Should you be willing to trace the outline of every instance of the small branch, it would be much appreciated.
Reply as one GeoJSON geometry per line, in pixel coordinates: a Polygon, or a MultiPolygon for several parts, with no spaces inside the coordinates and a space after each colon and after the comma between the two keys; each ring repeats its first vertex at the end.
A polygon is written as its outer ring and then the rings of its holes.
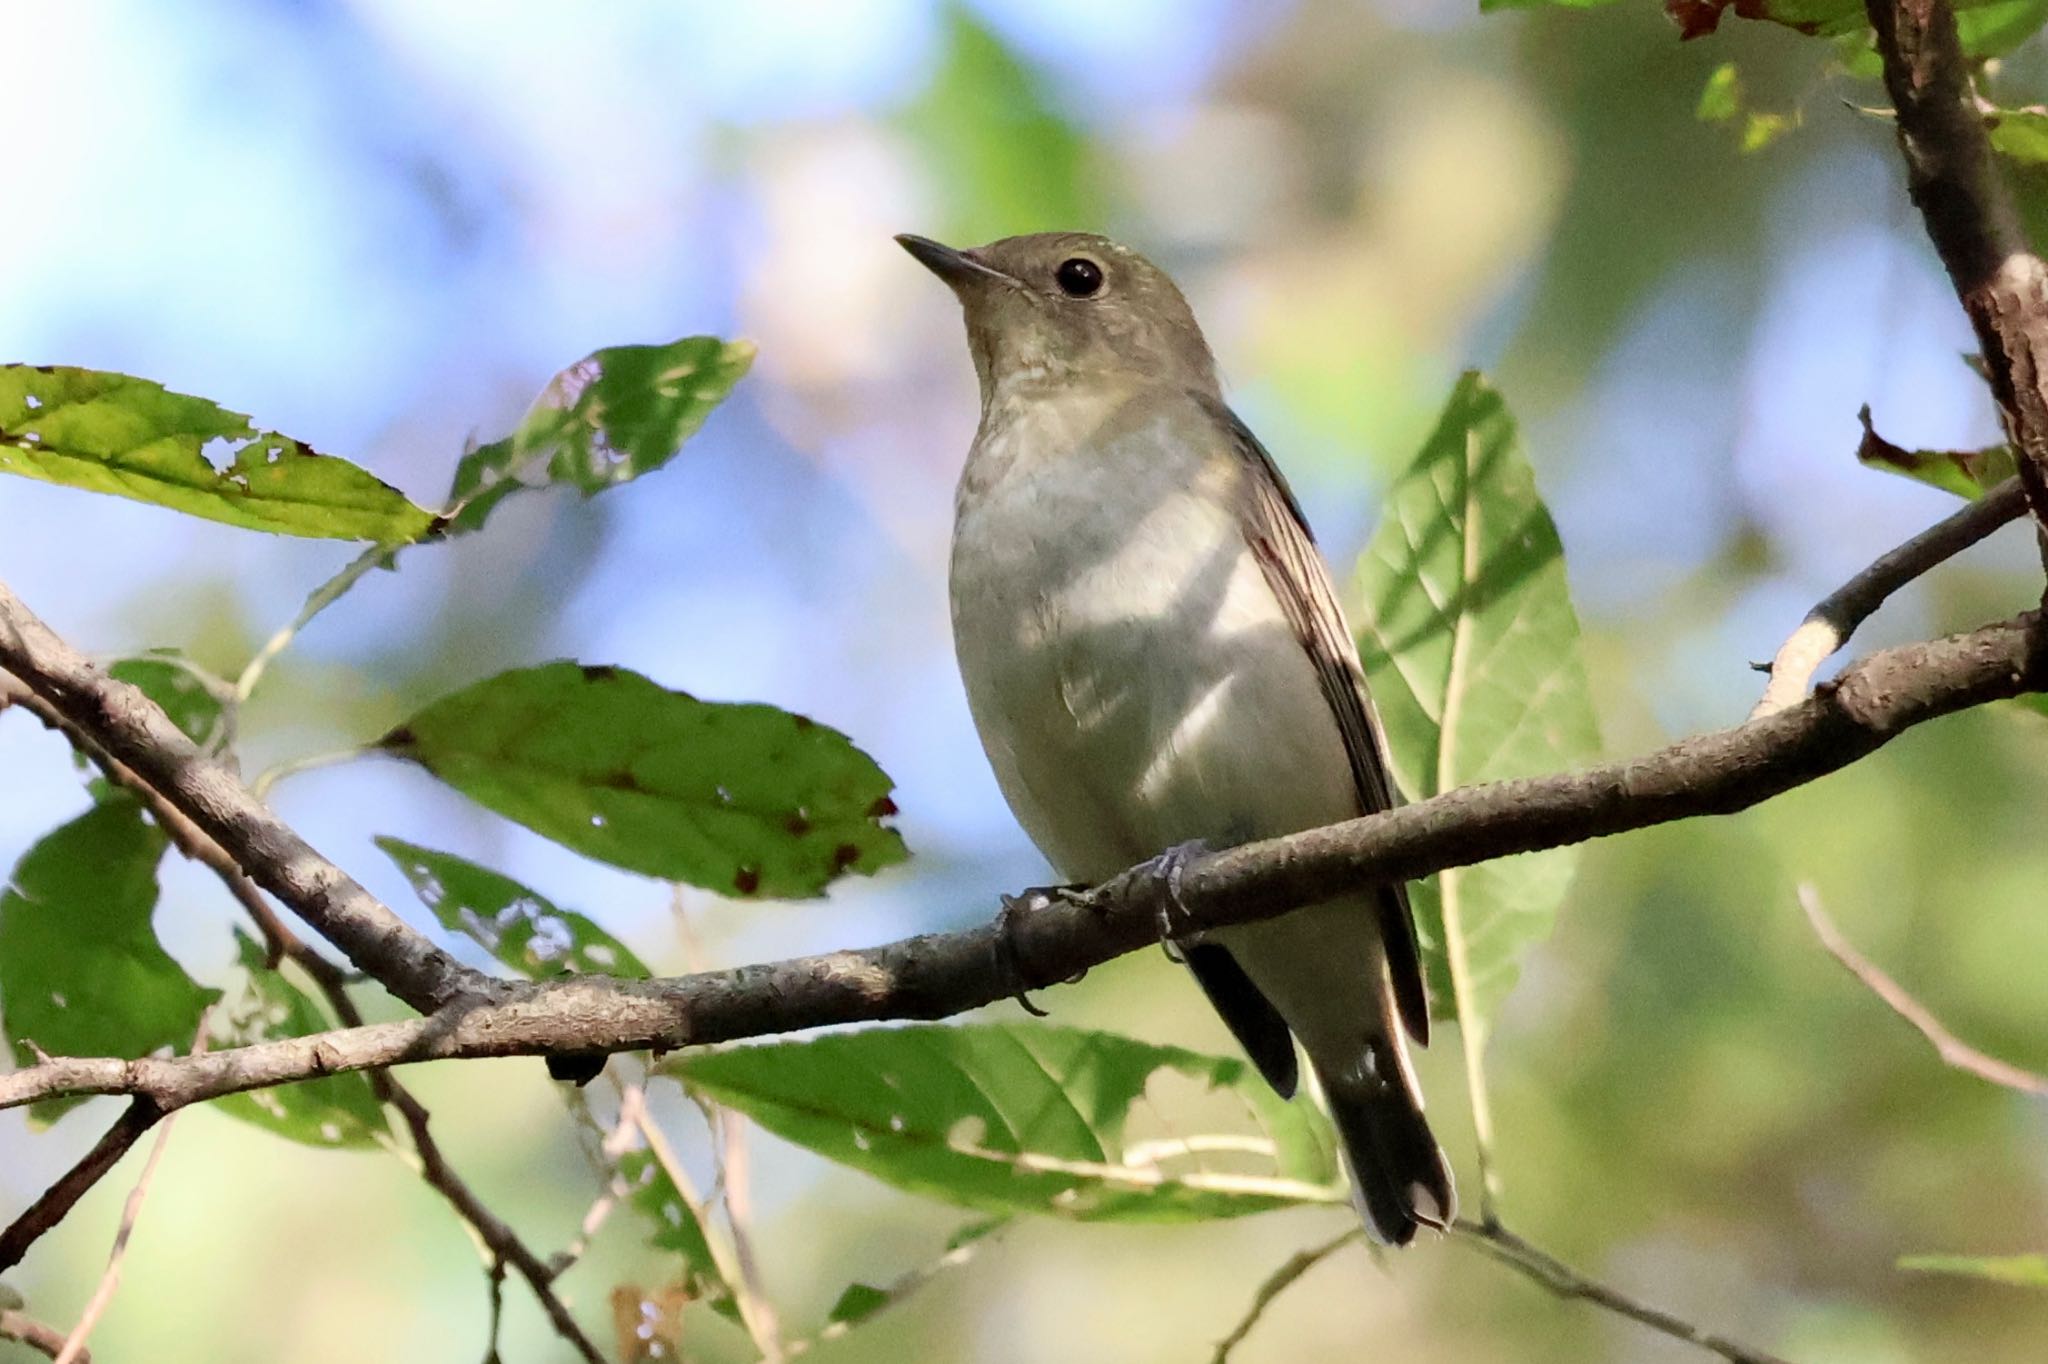
{"type": "Polygon", "coordinates": [[[1453,1227],[1453,1235],[1501,1262],[1526,1275],[1558,1297],[1588,1302],[1637,1322],[1663,1334],[1705,1350],[1733,1364],[1789,1364],[1782,1358],[1705,1330],[1663,1310],[1643,1303],[1612,1287],[1586,1277],[1501,1226],[1480,1224],[1461,1219],[1453,1227]]]}
{"type": "MultiPolygon", "coordinates": [[[[128,1245],[164,1152],[174,1123],[175,1114],[165,1114],[139,1177],[125,1202],[106,1268],[86,1307],[55,1358],[55,1364],[73,1364],[87,1356],[86,1343],[117,1290],[128,1245]]],[[[204,1054],[207,1042],[208,1011],[203,1009],[192,1047],[194,1054],[204,1054]]]]}
{"type": "Polygon", "coordinates": [[[233,685],[232,698],[237,705],[248,700],[268,666],[289,647],[296,637],[316,616],[334,603],[370,571],[393,562],[398,549],[392,546],[374,545],[364,551],[311,593],[293,620],[274,634],[249,661],[233,685]]]}
{"type": "Polygon", "coordinates": [[[1923,1005],[1913,998],[1900,984],[1848,942],[1824,910],[1818,892],[1811,884],[1800,884],[1797,897],[1822,946],[1871,991],[1932,1044],[1943,1063],[1999,1086],[2038,1097],[2048,1097],[2048,1077],[2023,1069],[1986,1054],[1958,1039],[1923,1005]]]}
{"type": "Polygon", "coordinates": [[[1211,1358],[1211,1364],[1226,1364],[1232,1351],[1246,1339],[1273,1301],[1322,1261],[1363,1235],[1363,1226],[1352,1226],[1341,1234],[1317,1246],[1300,1251],[1291,1256],[1259,1285],[1246,1311],[1228,1335],[1219,1341],[1211,1358]]]}
{"type": "Polygon", "coordinates": [[[426,1013],[464,995],[489,995],[496,987],[491,979],[458,963],[307,844],[245,789],[231,770],[204,755],[141,691],[112,679],[49,630],[4,584],[0,584],[0,665],[111,758],[126,765],[216,842],[251,879],[274,895],[400,999],[426,1013]]]}
{"type": "Polygon", "coordinates": [[[882,1300],[853,1320],[832,1321],[812,1336],[790,1342],[786,1354],[791,1358],[799,1357],[817,1347],[846,1335],[857,1325],[864,1324],[881,1312],[895,1307],[944,1272],[961,1267],[1001,1237],[1008,1224],[993,1226],[971,1239],[952,1246],[935,1260],[912,1269],[881,1288],[882,1300]]]}
{"type": "Polygon", "coordinates": [[[0,1272],[19,1264],[31,1246],[64,1219],[84,1194],[97,1184],[163,1115],[161,1109],[147,1097],[137,1097],[93,1147],[0,1234],[0,1272]]]}
{"type": "MultiPolygon", "coordinates": [[[[1885,554],[1818,602],[1776,653],[1764,693],[1751,714],[1752,720],[1775,713],[1801,701],[1817,668],[1844,645],[1855,630],[1896,591],[2026,512],[2026,494],[2015,477],[1885,554]]],[[[1862,414],[1868,430],[1868,408],[1862,414]]]]}
{"type": "Polygon", "coordinates": [[[740,1270],[735,1253],[710,1220],[708,1203],[647,1110],[643,1089],[636,1084],[622,1089],[620,1118],[636,1127],[648,1149],[699,1228],[720,1277],[731,1294],[741,1322],[766,1364],[779,1364],[785,1357],[775,1320],[765,1301],[755,1295],[740,1270]]]}
{"type": "MultiPolygon", "coordinates": [[[[53,1359],[57,1358],[65,1346],[65,1335],[55,1328],[20,1311],[8,1309],[0,1311],[0,1340],[14,1340],[26,1345],[53,1359]]],[[[91,1364],[91,1353],[82,1347],[73,1355],[74,1364],[91,1364]]]]}
{"type": "Polygon", "coordinates": [[[2048,526],[2048,269],[2029,247],[2017,208],[1994,160],[1948,0],[1864,0],[1883,65],[1886,87],[1898,116],[1897,136],[1907,168],[1909,191],[1977,335],[1988,376],[2019,459],[2019,474],[2038,525],[2048,526]]]}

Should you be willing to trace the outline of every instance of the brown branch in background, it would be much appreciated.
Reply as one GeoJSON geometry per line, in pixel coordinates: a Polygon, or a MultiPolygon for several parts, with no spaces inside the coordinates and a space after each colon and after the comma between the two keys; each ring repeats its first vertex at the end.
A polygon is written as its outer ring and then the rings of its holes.
{"type": "Polygon", "coordinates": [[[1897,135],[1907,168],[1909,191],[1977,335],[1988,376],[2019,459],[2019,473],[2039,527],[2048,527],[2048,269],[2029,247],[2013,198],[1996,165],[1948,0],[1864,0],[1883,64],[1886,87],[1898,116],[1897,135]]]}
{"type": "MultiPolygon", "coordinates": [[[[65,1335],[48,1324],[31,1317],[18,1310],[0,1310],[0,1339],[17,1341],[53,1359],[61,1353],[65,1346],[65,1335]]],[[[74,1364],[91,1364],[90,1351],[82,1347],[73,1356],[74,1364]]]]}
{"type": "Polygon", "coordinates": [[[163,1115],[163,1110],[148,1097],[137,1097],[90,1150],[0,1233],[0,1272],[18,1265],[34,1242],[64,1219],[78,1202],[163,1115]]]}
{"type": "MultiPolygon", "coordinates": [[[[117,1290],[128,1245],[170,1137],[176,1114],[167,1112],[163,1118],[137,1181],[126,1199],[105,1270],[79,1319],[55,1357],[55,1364],[74,1364],[87,1354],[86,1343],[117,1290]]],[[[192,1044],[192,1055],[204,1055],[211,1012],[203,1011],[192,1044]]]]}
{"type": "Polygon", "coordinates": [[[1231,1354],[1249,1335],[1275,1300],[1318,1264],[1354,1241],[1362,1239],[1364,1228],[1355,1224],[1341,1234],[1318,1245],[1296,1252],[1260,1283],[1244,1313],[1229,1333],[1219,1341],[1211,1357],[1211,1364],[1227,1364],[1231,1354]]]}
{"type": "Polygon", "coordinates": [[[111,678],[48,629],[4,584],[0,584],[0,665],[110,757],[127,766],[223,848],[245,875],[275,896],[401,1000],[426,1013],[465,995],[490,995],[498,983],[454,960],[315,850],[247,790],[233,772],[205,755],[141,691],[111,678]]]}
{"type": "Polygon", "coordinates": [[[2048,1077],[2026,1070],[1986,1054],[1958,1039],[1923,1005],[1913,998],[1900,984],[1848,942],[1824,910],[1818,892],[1811,884],[1800,884],[1797,897],[1822,946],[1874,994],[1929,1041],[1945,1064],[2005,1088],[2040,1097],[2048,1097],[2048,1077]]]}
{"type": "MultiPolygon", "coordinates": [[[[1041,907],[960,932],[923,935],[882,946],[644,982],[585,976],[507,985],[495,999],[461,998],[434,1015],[180,1058],[56,1058],[0,1077],[0,1109],[68,1093],[147,1094],[167,1110],[214,1097],[339,1071],[460,1057],[661,1051],[861,1021],[942,1018],[1013,996],[1020,986],[1042,989],[1157,941],[1162,912],[1173,894],[1155,868],[1140,865],[1089,892],[1053,897],[1041,907]]],[[[1795,707],[1647,754],[1577,772],[1461,788],[1399,809],[1204,856],[1183,868],[1173,897],[1175,922],[1195,931],[1263,919],[1370,885],[1704,815],[1734,813],[1858,761],[1914,725],[1964,708],[2048,687],[2048,628],[2030,614],[1965,634],[1872,654],[1795,707]]]]}
{"type": "Polygon", "coordinates": [[[1560,1298],[1585,1301],[1628,1318],[1654,1330],[1707,1351],[1733,1364],[1789,1364],[1783,1358],[1702,1329],[1663,1310],[1641,1302],[1608,1285],[1592,1280],[1501,1226],[1459,1219],[1452,1228],[1455,1237],[1531,1278],[1560,1298]]]}
{"type": "Polygon", "coordinates": [[[2006,481],[1935,525],[1888,552],[1818,602],[1780,648],[1769,668],[1769,679],[1762,696],[1751,713],[1752,719],[1775,713],[1801,700],[1816,669],[1845,644],[1854,631],[1896,591],[2025,513],[2026,496],[2017,478],[2006,481]]]}

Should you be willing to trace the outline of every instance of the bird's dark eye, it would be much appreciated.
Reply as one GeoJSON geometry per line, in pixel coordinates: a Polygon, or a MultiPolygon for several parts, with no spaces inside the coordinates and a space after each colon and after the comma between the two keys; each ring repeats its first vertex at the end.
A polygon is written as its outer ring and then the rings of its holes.
{"type": "Polygon", "coordinates": [[[1101,267],[1093,261],[1082,257],[1065,259],[1055,270],[1055,279],[1061,289],[1069,296],[1083,298],[1096,294],[1102,287],[1104,279],[1101,267]]]}

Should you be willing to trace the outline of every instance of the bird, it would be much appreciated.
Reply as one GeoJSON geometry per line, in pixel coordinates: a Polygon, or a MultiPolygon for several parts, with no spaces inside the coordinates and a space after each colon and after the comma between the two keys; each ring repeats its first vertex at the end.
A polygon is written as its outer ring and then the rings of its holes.
{"type": "MultiPolygon", "coordinates": [[[[1171,872],[1196,854],[1386,810],[1397,802],[1385,741],[1335,588],[1299,505],[1270,454],[1225,402],[1214,358],[1186,298],[1164,271],[1130,248],[1089,232],[1017,235],[965,250],[909,233],[895,239],[958,297],[981,396],[980,420],[957,486],[948,580],[954,642],[971,714],[1001,791],[1023,829],[1062,877],[1092,885],[1148,860],[1171,872]]],[[[1383,1245],[1407,1245],[1422,1227],[1448,1228],[1457,1211],[1453,1174],[1426,1121],[1407,1041],[1427,1045],[1430,1019],[1414,924],[1404,885],[1376,886],[1266,920],[1179,936],[1179,955],[1267,1084],[1290,1099],[1300,1083],[1296,1040],[1319,1082],[1368,1232],[1383,1245]]]]}

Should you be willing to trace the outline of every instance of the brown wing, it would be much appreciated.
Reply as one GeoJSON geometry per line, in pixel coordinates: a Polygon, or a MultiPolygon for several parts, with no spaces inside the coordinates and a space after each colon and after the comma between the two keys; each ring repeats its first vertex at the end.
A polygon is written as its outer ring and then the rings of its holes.
{"type": "MultiPolygon", "coordinates": [[[[1387,810],[1399,803],[1380,724],[1370,699],[1356,649],[1341,612],[1330,576],[1299,506],[1271,456],[1229,408],[1212,397],[1196,396],[1230,431],[1248,469],[1243,515],[1246,537],[1297,636],[1311,660],[1343,738],[1362,814],[1387,810]]],[[[1429,1014],[1413,918],[1404,883],[1395,882],[1378,890],[1378,909],[1396,1002],[1408,1032],[1420,1044],[1428,1044],[1429,1014]]]]}

